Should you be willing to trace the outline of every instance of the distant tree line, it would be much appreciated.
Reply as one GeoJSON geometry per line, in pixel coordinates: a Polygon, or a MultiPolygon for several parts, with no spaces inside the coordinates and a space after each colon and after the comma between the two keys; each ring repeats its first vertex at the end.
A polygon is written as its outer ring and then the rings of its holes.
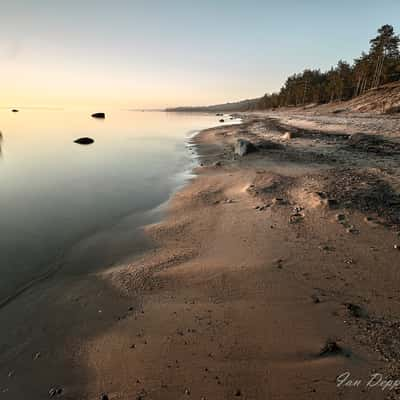
{"type": "Polygon", "coordinates": [[[266,94],[256,102],[255,109],[266,109],[284,106],[299,106],[314,103],[318,104],[350,99],[363,94],[367,91],[380,85],[400,80],[400,54],[399,47],[400,39],[391,25],[384,25],[377,31],[378,35],[370,41],[370,48],[368,53],[363,52],[360,57],[355,59],[352,65],[340,59],[336,66],[325,72],[308,69],[288,77],[284,85],[278,93],[266,94]]]}

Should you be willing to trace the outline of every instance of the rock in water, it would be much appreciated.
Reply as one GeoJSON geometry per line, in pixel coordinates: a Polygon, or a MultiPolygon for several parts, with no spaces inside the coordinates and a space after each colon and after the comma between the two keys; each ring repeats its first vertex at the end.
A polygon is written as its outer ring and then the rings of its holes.
{"type": "Polygon", "coordinates": [[[95,113],[91,115],[94,118],[99,118],[104,119],[105,117],[105,113],[101,112],[97,113],[95,113]]]}
{"type": "Polygon", "coordinates": [[[81,137],[83,138],[79,138],[74,141],[74,143],[75,143],[83,145],[88,145],[94,143],[94,140],[92,138],[86,137],[81,137]]]}
{"type": "Polygon", "coordinates": [[[243,156],[249,153],[256,151],[256,148],[253,143],[245,139],[238,139],[235,145],[235,154],[237,154],[241,156],[243,156]]]}
{"type": "Polygon", "coordinates": [[[11,112],[16,113],[20,111],[17,109],[12,109],[11,112]]]}
{"type": "Polygon", "coordinates": [[[224,119],[220,119],[219,121],[220,123],[224,123],[225,122],[224,119]]]}

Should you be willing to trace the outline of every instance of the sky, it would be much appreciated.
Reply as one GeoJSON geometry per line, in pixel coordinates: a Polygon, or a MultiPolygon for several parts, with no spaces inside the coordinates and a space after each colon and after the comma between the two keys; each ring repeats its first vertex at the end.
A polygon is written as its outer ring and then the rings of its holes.
{"type": "Polygon", "coordinates": [[[0,0],[0,107],[75,107],[158,108],[181,105],[204,105],[257,97],[265,93],[279,90],[288,75],[309,68],[327,69],[341,59],[351,61],[369,47],[369,41],[382,24],[390,24],[400,33],[400,0],[394,0],[296,0],[200,0],[6,0],[0,0]]]}

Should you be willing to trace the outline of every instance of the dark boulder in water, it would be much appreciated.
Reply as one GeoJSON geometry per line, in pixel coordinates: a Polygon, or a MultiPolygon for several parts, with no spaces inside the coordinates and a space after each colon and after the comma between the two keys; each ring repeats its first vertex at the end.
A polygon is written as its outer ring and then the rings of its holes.
{"type": "Polygon", "coordinates": [[[12,109],[11,112],[16,113],[20,111],[17,109],[12,109]]]}
{"type": "Polygon", "coordinates": [[[104,119],[105,117],[105,113],[101,112],[97,113],[95,113],[91,115],[93,118],[97,118],[104,119]]]}
{"type": "Polygon", "coordinates": [[[88,145],[94,143],[94,140],[91,138],[87,137],[84,137],[77,139],[73,142],[75,143],[83,145],[88,145]]]}
{"type": "Polygon", "coordinates": [[[220,119],[219,122],[221,123],[225,122],[224,119],[220,119]]]}

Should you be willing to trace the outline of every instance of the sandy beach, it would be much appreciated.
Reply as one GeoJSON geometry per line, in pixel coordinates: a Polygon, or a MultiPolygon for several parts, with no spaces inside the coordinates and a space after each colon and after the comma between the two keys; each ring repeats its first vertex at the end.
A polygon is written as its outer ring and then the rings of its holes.
{"type": "Polygon", "coordinates": [[[0,315],[2,352],[0,363],[0,392],[3,399],[49,398],[76,399],[318,399],[396,399],[400,394],[400,384],[387,384],[387,380],[400,380],[400,250],[400,118],[363,114],[327,115],[282,112],[243,114],[243,124],[207,129],[193,138],[191,145],[199,160],[195,178],[170,200],[165,220],[144,228],[142,245],[136,250],[134,260],[78,279],[73,275],[62,280],[55,277],[33,288],[3,309],[0,315]],[[241,157],[233,152],[237,138],[248,139],[258,150],[241,157]]]}

